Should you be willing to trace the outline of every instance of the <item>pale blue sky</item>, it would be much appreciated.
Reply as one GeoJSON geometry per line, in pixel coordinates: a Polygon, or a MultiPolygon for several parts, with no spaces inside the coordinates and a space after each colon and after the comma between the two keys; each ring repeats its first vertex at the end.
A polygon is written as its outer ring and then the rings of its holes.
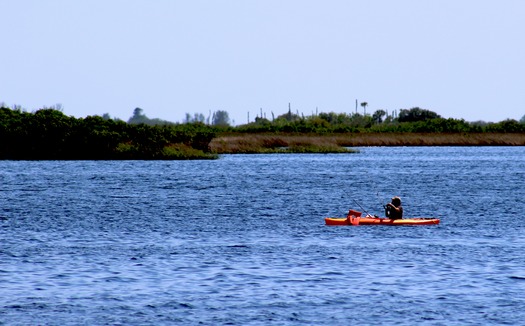
{"type": "Polygon", "coordinates": [[[270,118],[287,112],[289,101],[294,112],[310,115],[316,112],[355,112],[355,100],[369,102],[367,112],[383,109],[389,111],[418,106],[448,117],[497,122],[508,118],[519,119],[525,115],[525,0],[488,0],[376,0],[364,1],[336,0],[215,0],[119,0],[0,0],[1,26],[0,33],[0,101],[10,106],[16,103],[29,111],[60,103],[65,114],[80,117],[105,113],[127,120],[137,106],[149,117],[181,122],[187,113],[203,113],[206,117],[210,111],[225,110],[236,124],[246,124],[249,112],[251,121],[261,110],[270,118]]]}

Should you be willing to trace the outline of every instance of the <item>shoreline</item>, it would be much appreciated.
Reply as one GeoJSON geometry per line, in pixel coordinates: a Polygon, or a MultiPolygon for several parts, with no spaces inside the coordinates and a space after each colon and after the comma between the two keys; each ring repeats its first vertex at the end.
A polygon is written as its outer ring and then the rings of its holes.
{"type": "Polygon", "coordinates": [[[211,151],[218,154],[255,153],[279,153],[284,148],[288,148],[288,152],[330,153],[345,152],[348,147],[387,146],[525,146],[525,133],[354,133],[332,134],[268,133],[226,133],[217,135],[209,144],[211,151]],[[305,148],[310,149],[305,152],[305,148]]]}

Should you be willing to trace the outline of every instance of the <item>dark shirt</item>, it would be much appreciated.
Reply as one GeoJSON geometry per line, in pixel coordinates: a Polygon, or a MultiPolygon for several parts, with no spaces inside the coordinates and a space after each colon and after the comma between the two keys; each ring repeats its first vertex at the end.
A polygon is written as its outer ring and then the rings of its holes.
{"type": "Polygon", "coordinates": [[[390,206],[387,206],[385,211],[386,217],[390,218],[391,219],[402,219],[403,215],[403,207],[398,205],[397,210],[394,208],[390,206]]]}

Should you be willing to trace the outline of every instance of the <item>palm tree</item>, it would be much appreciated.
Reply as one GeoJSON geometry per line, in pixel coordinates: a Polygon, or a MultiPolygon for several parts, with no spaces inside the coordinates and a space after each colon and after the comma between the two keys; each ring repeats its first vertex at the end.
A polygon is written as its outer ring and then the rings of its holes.
{"type": "Polygon", "coordinates": [[[364,109],[364,115],[366,115],[366,108],[368,105],[368,103],[367,102],[363,102],[360,104],[364,109]]]}
{"type": "Polygon", "coordinates": [[[385,110],[378,110],[372,115],[372,119],[375,123],[379,124],[383,122],[383,117],[387,114],[385,110]]]}

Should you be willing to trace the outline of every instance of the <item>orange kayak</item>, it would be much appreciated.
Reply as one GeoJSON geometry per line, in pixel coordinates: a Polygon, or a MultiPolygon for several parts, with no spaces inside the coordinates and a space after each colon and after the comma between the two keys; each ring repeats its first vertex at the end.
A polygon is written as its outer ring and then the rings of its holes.
{"type": "Polygon", "coordinates": [[[403,225],[435,225],[440,223],[440,220],[437,218],[427,218],[423,217],[413,218],[393,219],[376,217],[372,216],[361,217],[361,212],[350,210],[346,218],[341,218],[329,217],[325,218],[326,225],[332,225],[336,226],[339,225],[392,225],[396,226],[403,225]]]}

